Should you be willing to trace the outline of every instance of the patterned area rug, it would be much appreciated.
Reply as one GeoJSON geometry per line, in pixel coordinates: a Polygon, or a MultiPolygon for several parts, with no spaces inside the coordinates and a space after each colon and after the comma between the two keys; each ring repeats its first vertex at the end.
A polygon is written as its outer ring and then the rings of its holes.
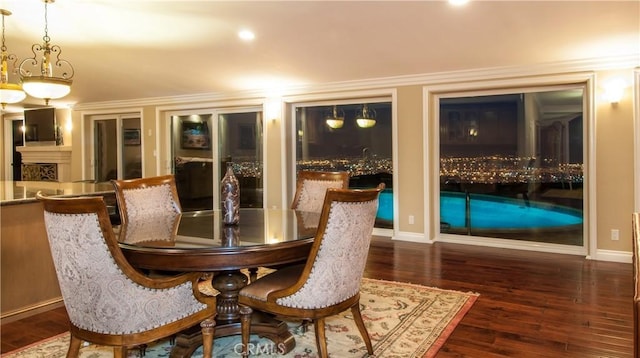
{"type": "MultiPolygon", "coordinates": [[[[361,295],[362,314],[373,344],[376,357],[392,358],[425,357],[434,357],[455,327],[477,299],[477,294],[445,290],[410,284],[370,279],[363,279],[361,295]]],[[[350,313],[349,309],[342,314],[326,319],[326,332],[328,348],[331,357],[368,357],[366,349],[350,313]]],[[[299,329],[299,322],[291,322],[290,327],[296,341],[296,346],[293,351],[283,356],[274,351],[276,347],[268,340],[251,335],[251,341],[253,349],[252,356],[270,356],[304,358],[312,358],[317,356],[313,328],[311,324],[307,332],[299,329]]],[[[63,334],[4,355],[5,358],[31,357],[65,357],[69,339],[69,333],[63,334]]],[[[240,357],[240,336],[233,336],[214,339],[214,356],[218,358],[240,357]]],[[[80,358],[101,358],[112,357],[112,351],[109,347],[88,345],[81,349],[80,358]]],[[[168,340],[147,347],[145,358],[169,357],[171,346],[168,340]]],[[[139,351],[135,349],[129,351],[129,357],[140,357],[139,351]]],[[[194,357],[202,357],[202,351],[200,347],[194,354],[194,357]]]]}

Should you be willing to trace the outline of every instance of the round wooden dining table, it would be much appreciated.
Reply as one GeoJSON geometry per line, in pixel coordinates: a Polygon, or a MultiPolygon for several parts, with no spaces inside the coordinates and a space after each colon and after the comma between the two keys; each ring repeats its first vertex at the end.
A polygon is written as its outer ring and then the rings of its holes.
{"type": "MultiPolygon", "coordinates": [[[[258,267],[274,267],[304,261],[308,256],[318,224],[319,214],[283,209],[240,209],[240,222],[236,225],[223,225],[220,211],[202,211],[179,214],[171,219],[156,220],[146,225],[128,226],[127,232],[119,232],[120,247],[131,265],[139,269],[166,274],[185,272],[201,272],[212,273],[211,285],[219,292],[216,298],[217,311],[215,333],[216,337],[236,335],[241,333],[238,299],[238,291],[249,283],[250,279],[241,269],[249,269],[254,275],[258,267]]],[[[258,313],[252,315],[251,333],[271,339],[285,354],[296,346],[286,323],[258,313]]],[[[197,328],[178,336],[171,357],[190,356],[201,343],[201,336],[197,328]]]]}

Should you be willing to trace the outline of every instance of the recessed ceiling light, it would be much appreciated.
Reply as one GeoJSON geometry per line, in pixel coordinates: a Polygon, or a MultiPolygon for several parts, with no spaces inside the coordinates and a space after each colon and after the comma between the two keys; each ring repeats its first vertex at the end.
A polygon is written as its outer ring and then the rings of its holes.
{"type": "Polygon", "coordinates": [[[449,0],[449,3],[456,6],[460,6],[464,5],[470,1],[468,0],[449,0]]]}
{"type": "Polygon", "coordinates": [[[239,38],[245,41],[250,41],[255,39],[255,35],[252,31],[248,30],[241,30],[238,34],[239,38]]]}

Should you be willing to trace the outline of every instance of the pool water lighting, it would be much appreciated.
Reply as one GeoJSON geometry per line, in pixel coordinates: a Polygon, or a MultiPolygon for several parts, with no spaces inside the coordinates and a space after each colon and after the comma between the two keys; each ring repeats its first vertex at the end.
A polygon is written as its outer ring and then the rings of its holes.
{"type": "MultiPolygon", "coordinates": [[[[476,194],[471,194],[470,209],[471,227],[478,229],[526,229],[559,228],[582,225],[583,221],[583,215],[582,211],[550,204],[532,201],[528,202],[522,199],[509,198],[476,194]]],[[[440,221],[447,224],[452,228],[465,228],[466,197],[464,193],[440,192],[440,221]]],[[[385,189],[380,195],[377,219],[393,222],[393,194],[391,190],[385,189]]]]}

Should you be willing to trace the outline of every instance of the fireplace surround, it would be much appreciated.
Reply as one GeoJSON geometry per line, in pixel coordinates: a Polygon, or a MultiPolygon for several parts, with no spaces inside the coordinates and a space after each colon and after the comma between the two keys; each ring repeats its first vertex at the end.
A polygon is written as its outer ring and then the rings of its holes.
{"type": "Polygon", "coordinates": [[[71,180],[71,146],[22,146],[15,149],[22,154],[22,181],[49,181],[66,182],[71,180]]]}

